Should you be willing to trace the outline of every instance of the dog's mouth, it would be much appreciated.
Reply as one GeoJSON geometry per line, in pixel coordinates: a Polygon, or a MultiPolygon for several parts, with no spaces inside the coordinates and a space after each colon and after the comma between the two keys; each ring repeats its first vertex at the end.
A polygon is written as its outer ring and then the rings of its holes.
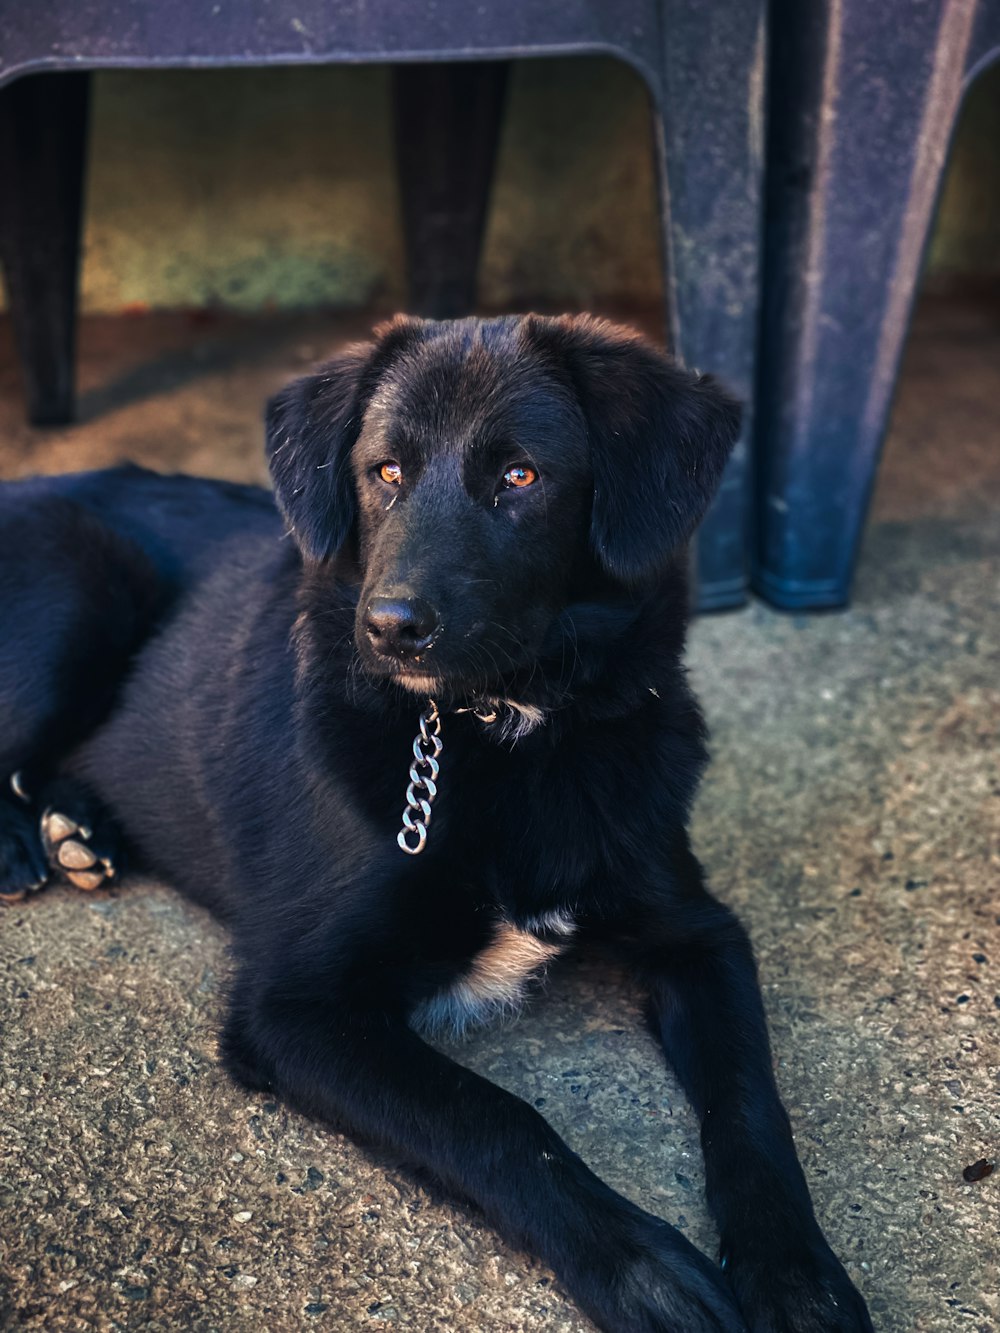
{"type": "Polygon", "coordinates": [[[450,692],[453,687],[444,676],[430,673],[418,666],[406,667],[401,666],[386,674],[399,686],[414,693],[430,696],[446,687],[450,692]]]}
{"type": "Polygon", "coordinates": [[[364,670],[371,678],[392,684],[409,693],[456,701],[504,694],[509,685],[531,668],[533,659],[526,654],[514,658],[496,643],[484,644],[469,633],[463,652],[442,651],[435,637],[419,650],[391,656],[373,645],[368,636],[356,640],[364,670]]]}
{"type": "Polygon", "coordinates": [[[449,623],[447,633],[439,615],[437,625],[424,629],[423,622],[411,625],[414,605],[423,608],[417,598],[384,611],[385,627],[377,620],[373,626],[372,608],[382,614],[380,599],[362,597],[354,636],[361,667],[370,680],[399,691],[402,696],[432,698],[443,708],[456,709],[479,705],[480,701],[535,697],[540,679],[536,635],[525,632],[525,626],[510,627],[481,617],[462,624],[449,623]]]}
{"type": "Polygon", "coordinates": [[[356,643],[365,675],[382,686],[397,691],[402,701],[432,701],[441,714],[468,714],[482,724],[485,733],[498,741],[516,743],[542,726],[561,701],[560,691],[553,692],[539,666],[538,654],[525,651],[524,641],[518,642],[520,660],[512,660],[508,650],[495,643],[484,644],[476,639],[457,660],[451,654],[438,656],[441,647],[397,659],[374,653],[370,641],[356,643]]]}
{"type": "Polygon", "coordinates": [[[481,672],[473,676],[461,671],[450,671],[442,667],[432,671],[429,663],[412,661],[389,666],[378,664],[373,674],[377,677],[410,694],[433,698],[443,704],[455,705],[490,694],[494,695],[504,691],[504,684],[500,677],[485,678],[481,672]]]}
{"type": "Polygon", "coordinates": [[[516,688],[515,681],[498,673],[487,676],[481,671],[470,673],[458,670],[449,671],[443,666],[435,670],[429,669],[430,663],[412,661],[390,665],[381,663],[368,668],[374,677],[396,688],[408,696],[434,700],[444,712],[474,712],[478,714],[489,714],[497,711],[497,706],[516,688]]]}
{"type": "Polygon", "coordinates": [[[538,703],[522,701],[509,695],[505,684],[498,682],[484,687],[481,682],[474,686],[464,679],[431,674],[410,668],[397,671],[391,678],[396,685],[414,695],[433,701],[442,713],[471,714],[499,740],[513,742],[523,739],[545,723],[551,709],[538,703]]]}

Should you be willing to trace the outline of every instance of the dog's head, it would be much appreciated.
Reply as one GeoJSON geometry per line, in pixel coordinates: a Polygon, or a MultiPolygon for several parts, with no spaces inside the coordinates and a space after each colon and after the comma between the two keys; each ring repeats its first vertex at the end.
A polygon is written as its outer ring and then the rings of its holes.
{"type": "Polygon", "coordinates": [[[681,369],[634,333],[588,317],[546,318],[531,316],[435,323],[401,317],[376,329],[373,342],[351,348],[277,394],[267,410],[267,449],[279,506],[314,577],[330,562],[359,588],[354,638],[367,672],[423,693],[488,693],[533,664],[559,613],[574,600],[593,600],[595,587],[626,597],[655,581],[685,544],[715,491],[740,424],[738,407],[711,379],[681,369]]]}

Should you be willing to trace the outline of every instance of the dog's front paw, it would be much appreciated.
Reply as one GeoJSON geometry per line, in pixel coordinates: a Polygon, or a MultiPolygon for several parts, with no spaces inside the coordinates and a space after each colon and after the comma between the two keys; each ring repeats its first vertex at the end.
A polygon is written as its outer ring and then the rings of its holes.
{"type": "Polygon", "coordinates": [[[821,1236],[808,1243],[784,1249],[777,1247],[770,1253],[741,1253],[738,1248],[724,1256],[725,1272],[752,1333],[873,1333],[873,1326],[864,1302],[839,1261],[821,1236]]]}
{"type": "Polygon", "coordinates": [[[748,1333],[747,1325],[720,1270],[673,1228],[661,1220],[635,1210],[620,1231],[616,1225],[607,1226],[598,1255],[589,1266],[584,1282],[601,1282],[597,1300],[589,1303],[589,1310],[599,1327],[610,1333],[748,1333]]]}
{"type": "Polygon", "coordinates": [[[647,1254],[631,1262],[623,1273],[619,1285],[625,1318],[616,1328],[654,1333],[747,1333],[747,1326],[716,1268],[696,1252],[698,1262],[692,1262],[690,1256],[661,1252],[647,1254]]]}

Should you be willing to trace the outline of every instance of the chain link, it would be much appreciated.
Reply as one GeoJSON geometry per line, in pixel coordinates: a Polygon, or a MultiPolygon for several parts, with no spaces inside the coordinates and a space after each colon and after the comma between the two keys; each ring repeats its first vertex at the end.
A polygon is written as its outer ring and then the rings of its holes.
{"type": "Polygon", "coordinates": [[[397,844],[408,855],[417,855],[426,847],[428,827],[431,821],[432,806],[437,794],[437,780],[440,768],[439,757],[443,749],[443,743],[440,737],[441,723],[438,707],[434,700],[429,698],[427,708],[420,714],[419,731],[413,742],[413,760],[409,769],[410,782],[406,792],[406,805],[402,817],[403,827],[397,835],[397,844]]]}

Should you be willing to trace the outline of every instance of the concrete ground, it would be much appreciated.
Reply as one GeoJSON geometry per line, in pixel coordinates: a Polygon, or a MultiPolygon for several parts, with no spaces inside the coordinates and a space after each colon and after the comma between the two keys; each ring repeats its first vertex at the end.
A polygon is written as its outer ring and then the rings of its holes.
{"type": "MultiPolygon", "coordinates": [[[[720,895],[742,913],[756,941],[782,1087],[823,1226],[869,1301],[878,1333],[1000,1330],[1000,1172],[967,1184],[962,1169],[1000,1156],[1000,837],[1000,311],[982,305],[925,304],[913,335],[851,611],[789,618],[758,605],[695,625],[691,667],[714,729],[714,760],[697,809],[695,840],[720,895]]],[[[590,1327],[541,1264],[501,1243],[478,1219],[277,1104],[233,1087],[215,1063],[215,1036],[228,960],[223,932],[163,885],[90,896],[55,888],[0,918],[3,1041],[0,1053],[0,1325],[16,1330],[272,1330],[381,1328],[582,1332],[590,1327]]],[[[160,317],[83,326],[81,424],[55,432],[25,428],[8,341],[0,363],[0,473],[103,466],[130,455],[157,466],[263,479],[258,418],[263,395],[338,339],[351,322],[326,316],[280,317],[261,323],[160,317]]],[[[562,969],[520,1023],[469,1042],[461,1058],[532,1101],[607,1180],[712,1250],[694,1119],[638,1022],[637,995],[606,965],[580,960],[562,969]]]]}

